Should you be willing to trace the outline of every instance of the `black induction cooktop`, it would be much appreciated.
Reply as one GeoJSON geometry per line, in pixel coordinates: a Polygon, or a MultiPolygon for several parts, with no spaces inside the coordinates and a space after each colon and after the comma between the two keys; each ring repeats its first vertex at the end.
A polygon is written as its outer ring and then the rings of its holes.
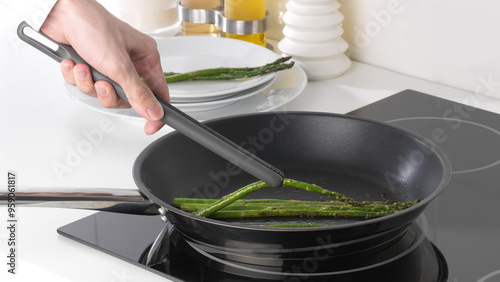
{"type": "Polygon", "coordinates": [[[410,90],[406,90],[354,111],[348,114],[382,121],[414,131],[436,144],[448,155],[453,167],[452,179],[447,189],[427,207],[423,214],[400,236],[384,248],[368,257],[352,259],[341,268],[322,265],[320,273],[302,275],[286,268],[288,261],[276,261],[272,268],[238,263],[211,256],[191,243],[183,241],[172,227],[155,217],[100,212],[57,229],[60,234],[146,269],[174,281],[310,281],[393,281],[479,281],[483,282],[500,281],[500,188],[496,180],[500,172],[500,116],[463,104],[453,102],[410,90]],[[153,242],[163,230],[167,239],[159,245],[153,242]]]}

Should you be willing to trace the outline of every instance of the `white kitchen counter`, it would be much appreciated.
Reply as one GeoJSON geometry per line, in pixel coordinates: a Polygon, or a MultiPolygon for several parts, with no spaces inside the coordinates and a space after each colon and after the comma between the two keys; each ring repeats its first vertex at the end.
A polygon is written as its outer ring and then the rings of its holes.
{"type": "MultiPolygon", "coordinates": [[[[153,136],[146,136],[143,132],[143,124],[96,112],[74,102],[64,93],[58,64],[38,51],[24,44],[13,41],[11,25],[4,25],[0,34],[7,36],[10,40],[0,42],[0,80],[2,88],[0,104],[0,171],[4,178],[0,180],[2,184],[6,182],[7,170],[17,171],[19,185],[41,187],[79,187],[136,188],[131,173],[134,160],[143,148],[159,137],[169,132],[170,128],[165,128],[153,136]],[[87,148],[86,154],[75,158],[70,152],[90,139],[88,135],[100,129],[102,138],[96,139],[91,148],[87,148]],[[57,175],[55,167],[59,164],[66,165],[70,170],[57,175]]],[[[95,281],[165,281],[163,278],[130,264],[56,234],[56,228],[94,213],[89,211],[49,208],[17,208],[18,223],[17,238],[18,245],[17,276],[7,274],[6,258],[7,244],[7,212],[5,207],[0,207],[0,281],[95,281]]],[[[500,114],[500,101],[403,75],[354,61],[350,70],[338,78],[322,81],[311,81],[300,96],[279,110],[346,113],[406,89],[412,89],[461,103],[465,103],[500,114]]],[[[478,79],[478,87],[485,87],[478,79]]]]}

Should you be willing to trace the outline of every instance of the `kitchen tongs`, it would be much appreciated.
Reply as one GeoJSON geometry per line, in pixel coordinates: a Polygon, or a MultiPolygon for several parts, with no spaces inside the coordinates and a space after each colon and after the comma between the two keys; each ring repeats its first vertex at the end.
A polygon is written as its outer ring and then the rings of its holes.
{"type": "MultiPolygon", "coordinates": [[[[268,184],[272,187],[278,187],[282,184],[284,175],[281,171],[262,160],[228,139],[166,102],[157,97],[164,110],[163,122],[203,146],[241,168],[245,171],[268,184]]],[[[76,63],[84,63],[88,65],[77,53],[70,45],[63,44],[56,42],[41,32],[35,31],[30,25],[23,21],[18,27],[17,31],[19,38],[42,52],[58,62],[60,62],[65,59],[70,59],[76,63]],[[25,33],[26,28],[30,29],[34,32],[39,34],[58,46],[57,51],[53,49],[25,33]]],[[[89,65],[94,82],[101,80],[107,81],[112,84],[118,96],[127,101],[128,100],[121,86],[89,65]]]]}

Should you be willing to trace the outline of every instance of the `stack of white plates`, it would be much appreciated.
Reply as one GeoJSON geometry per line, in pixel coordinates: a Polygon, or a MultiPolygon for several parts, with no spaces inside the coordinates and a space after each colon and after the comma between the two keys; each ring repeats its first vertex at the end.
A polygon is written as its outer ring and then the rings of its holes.
{"type": "MultiPolygon", "coordinates": [[[[307,80],[305,73],[299,66],[295,65],[292,69],[275,73],[243,79],[216,81],[181,81],[168,84],[172,105],[185,112],[197,119],[204,120],[238,114],[273,110],[287,103],[300,94],[305,87],[307,80]]],[[[266,48],[250,43],[234,39],[203,37],[170,37],[157,39],[163,71],[168,72],[183,73],[203,69],[223,67],[252,67],[264,65],[272,62],[279,58],[279,55],[266,48]]],[[[108,109],[101,107],[97,99],[86,96],[75,87],[65,83],[64,88],[71,98],[95,110],[109,114],[142,119],[133,109],[108,109]]]]}

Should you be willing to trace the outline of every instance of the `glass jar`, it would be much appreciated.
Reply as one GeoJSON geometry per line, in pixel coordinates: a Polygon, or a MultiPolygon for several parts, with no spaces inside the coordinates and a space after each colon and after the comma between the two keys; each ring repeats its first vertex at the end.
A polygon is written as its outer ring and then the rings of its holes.
{"type": "MultiPolygon", "coordinates": [[[[239,20],[248,21],[260,19],[266,17],[266,0],[224,0],[224,16],[229,19],[235,20],[239,20]]],[[[263,32],[255,34],[248,34],[242,35],[238,34],[224,33],[224,37],[233,38],[246,41],[257,44],[262,46],[266,46],[266,32],[263,32]]]]}
{"type": "MultiPolygon", "coordinates": [[[[220,28],[213,25],[214,24],[200,23],[183,22],[182,23],[182,35],[187,36],[193,35],[200,36],[205,36],[220,37],[221,33],[220,28]]],[[[219,9],[221,2],[220,0],[181,0],[180,5],[186,8],[195,9],[219,9]]]]}

